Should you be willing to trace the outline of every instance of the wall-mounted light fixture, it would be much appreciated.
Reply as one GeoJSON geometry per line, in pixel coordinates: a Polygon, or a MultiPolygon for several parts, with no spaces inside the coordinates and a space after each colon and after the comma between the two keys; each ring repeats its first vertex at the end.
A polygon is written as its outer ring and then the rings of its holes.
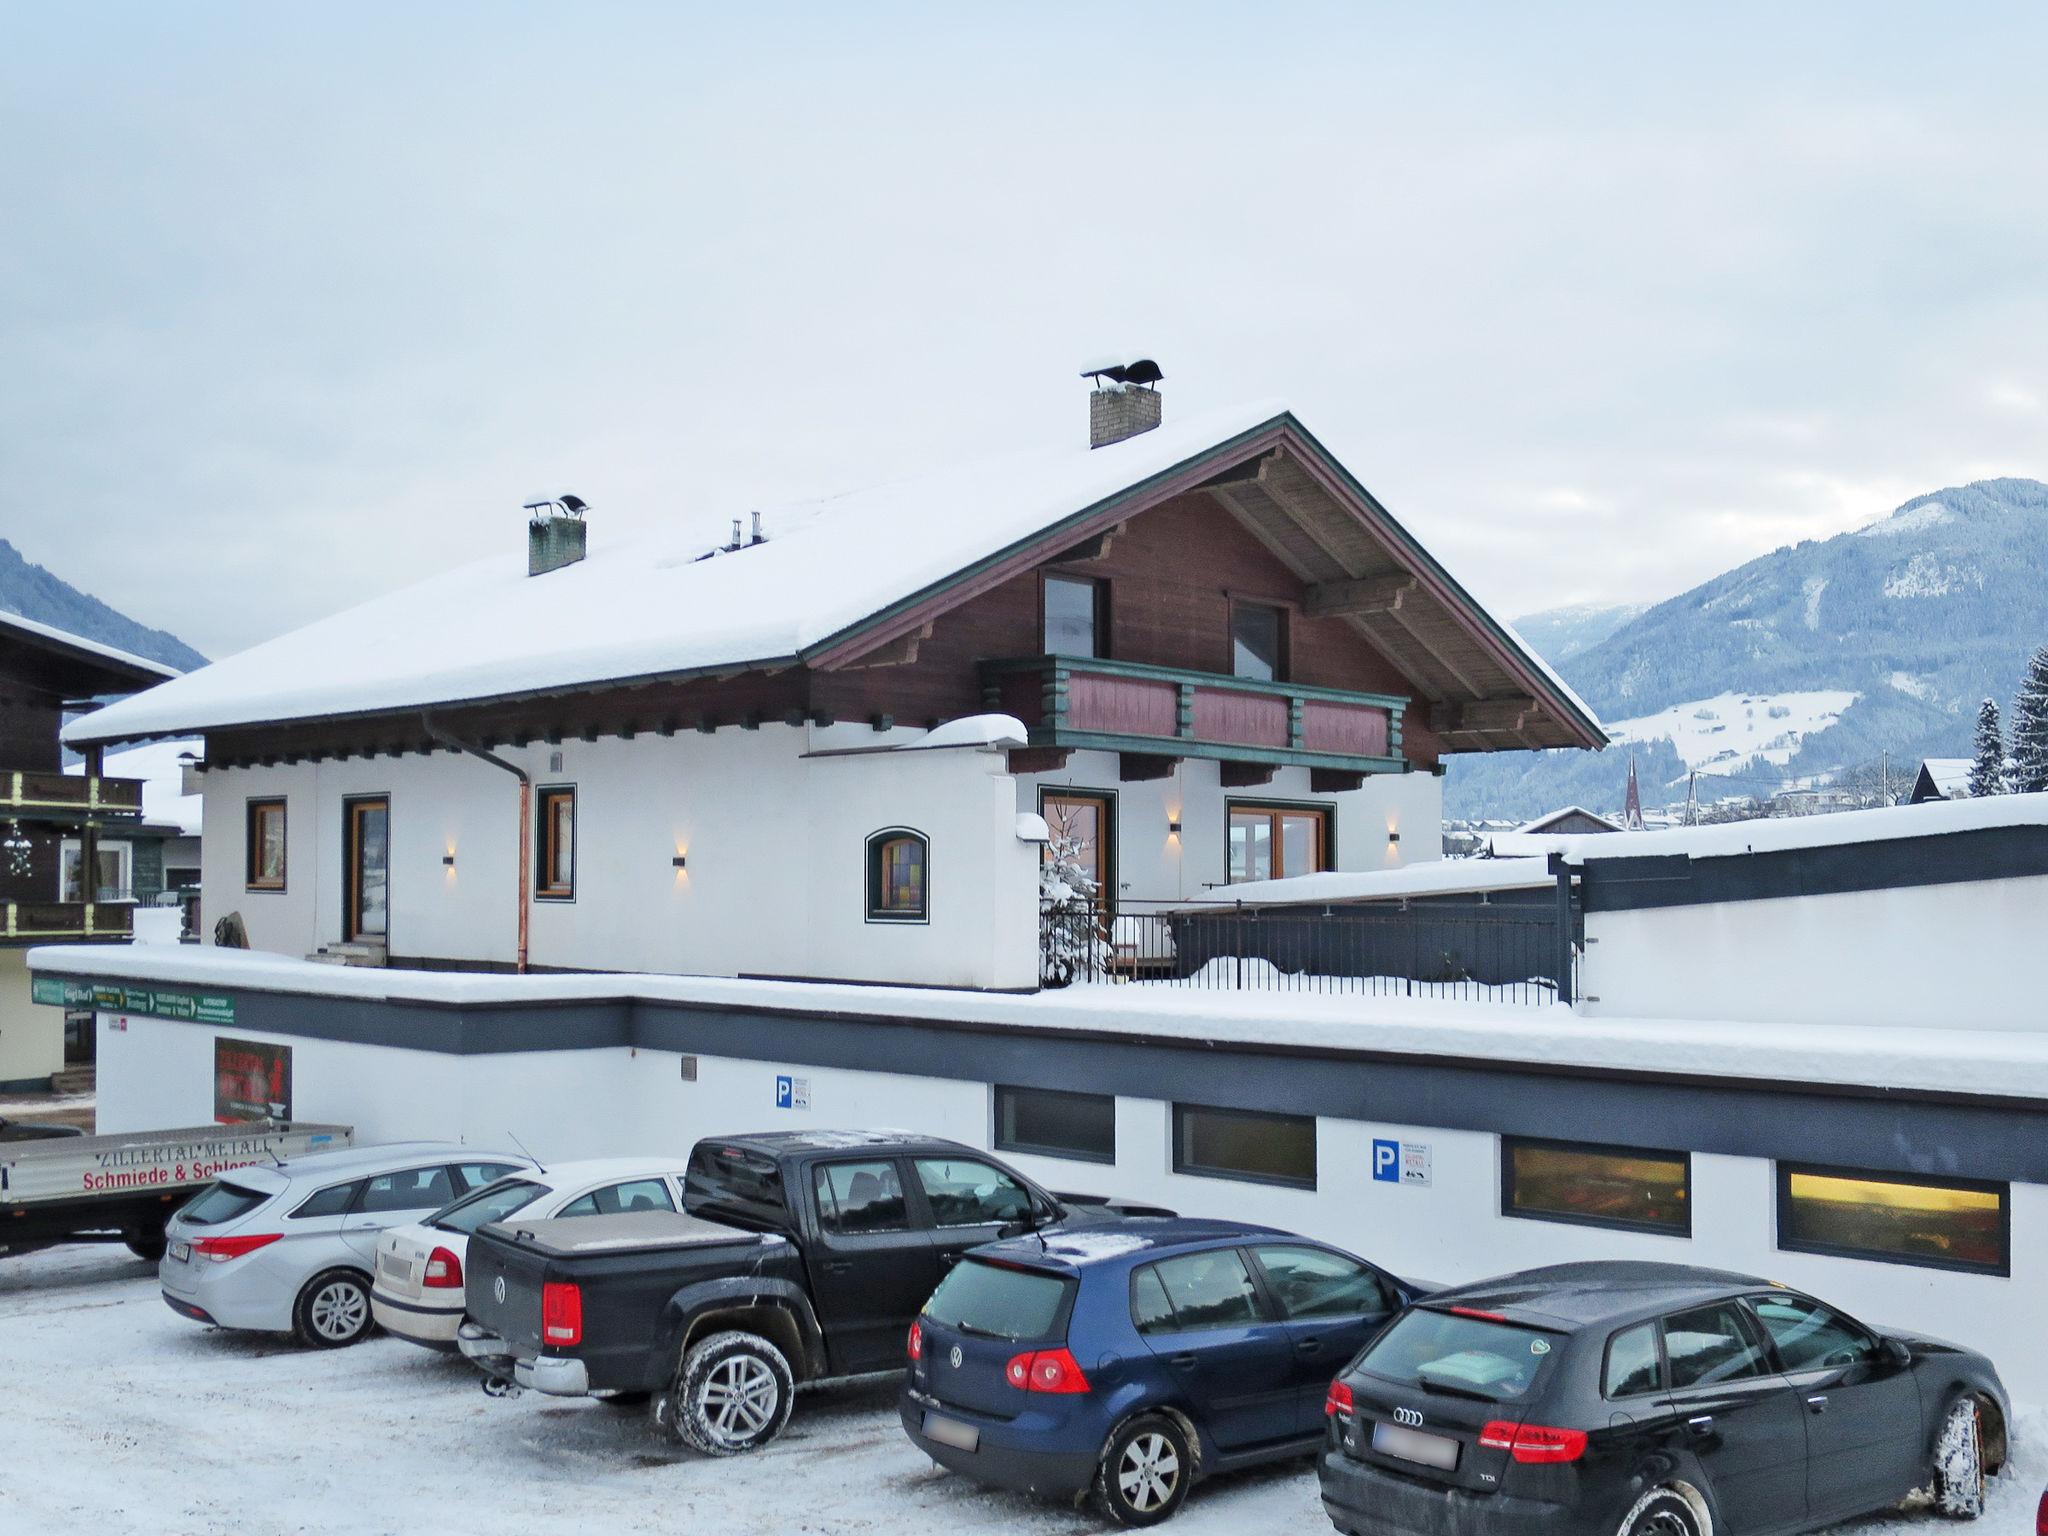
{"type": "Polygon", "coordinates": [[[443,857],[442,862],[444,866],[452,869],[456,862],[454,853],[452,851],[447,853],[443,857]]]}
{"type": "Polygon", "coordinates": [[[1388,843],[1395,846],[1402,839],[1398,830],[1390,829],[1387,836],[1388,843]]]}
{"type": "Polygon", "coordinates": [[[1176,836],[1180,835],[1182,830],[1182,821],[1177,817],[1169,818],[1168,827],[1169,835],[1176,836]]]}
{"type": "Polygon", "coordinates": [[[672,858],[672,865],[676,870],[681,871],[686,869],[686,855],[679,853],[672,858]]]}

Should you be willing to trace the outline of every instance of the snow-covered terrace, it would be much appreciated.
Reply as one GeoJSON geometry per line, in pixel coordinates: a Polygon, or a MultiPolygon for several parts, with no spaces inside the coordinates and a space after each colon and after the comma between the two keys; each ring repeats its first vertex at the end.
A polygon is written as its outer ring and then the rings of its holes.
{"type": "Polygon", "coordinates": [[[647,974],[492,975],[334,967],[259,952],[204,948],[45,946],[29,953],[33,973],[225,990],[467,1007],[625,1000],[869,1020],[941,1021],[986,1027],[1132,1036],[1281,1049],[1529,1063],[1549,1067],[2018,1097],[2048,1098],[2048,1034],[2013,1030],[1970,1030],[1582,1016],[1568,1005],[1516,1006],[1492,1002],[1385,995],[1274,993],[1092,984],[1030,994],[647,974]]]}

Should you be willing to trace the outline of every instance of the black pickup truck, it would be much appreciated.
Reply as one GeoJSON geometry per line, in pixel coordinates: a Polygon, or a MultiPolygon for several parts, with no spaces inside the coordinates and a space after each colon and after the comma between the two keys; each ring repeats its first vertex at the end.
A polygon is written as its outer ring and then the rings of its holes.
{"type": "Polygon", "coordinates": [[[1006,1234],[1173,1213],[1092,1196],[1055,1195],[990,1156],[956,1143],[899,1132],[821,1131],[746,1135],[700,1141],[688,1161],[684,1214],[667,1211],[484,1225],[470,1241],[466,1293],[468,1314],[457,1341],[496,1392],[511,1384],[560,1395],[653,1402],[656,1423],[699,1452],[726,1456],[764,1446],[783,1429],[797,1382],[898,1368],[910,1323],[948,1268],[967,1250],[1006,1234]]]}

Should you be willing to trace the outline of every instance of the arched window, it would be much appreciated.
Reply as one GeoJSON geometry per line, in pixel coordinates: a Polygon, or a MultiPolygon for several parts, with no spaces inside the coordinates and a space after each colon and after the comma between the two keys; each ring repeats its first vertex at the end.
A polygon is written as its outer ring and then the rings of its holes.
{"type": "Polygon", "coordinates": [[[889,828],[871,835],[867,841],[867,920],[877,922],[928,922],[929,839],[908,828],[889,828]]]}

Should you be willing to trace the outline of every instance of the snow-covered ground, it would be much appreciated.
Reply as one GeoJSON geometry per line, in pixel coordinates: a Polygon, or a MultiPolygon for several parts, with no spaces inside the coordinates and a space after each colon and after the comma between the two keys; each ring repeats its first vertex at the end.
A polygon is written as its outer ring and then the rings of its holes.
{"type": "Polygon", "coordinates": [[[1607,724],[1608,733],[1616,743],[1641,742],[1661,738],[1669,741],[1688,768],[1704,774],[1729,774],[1760,761],[1785,767],[1807,738],[1831,727],[1860,695],[1849,691],[1819,690],[1751,695],[1732,693],[1676,704],[1656,714],[1607,724]]]}
{"type": "MultiPolygon", "coordinates": [[[[385,1337],[339,1353],[306,1353],[277,1338],[210,1331],[173,1316],[159,1301],[152,1268],[113,1248],[76,1246],[0,1261],[0,1533],[176,1536],[523,1536],[544,1531],[703,1532],[734,1536],[795,1532],[968,1536],[1102,1531],[1094,1515],[937,1475],[900,1434],[891,1376],[804,1393],[786,1436],[759,1456],[705,1461],[655,1437],[642,1415],[530,1395],[508,1402],[485,1398],[469,1366],[385,1337]]],[[[1188,1535],[1327,1531],[1312,1470],[1306,1462],[1216,1480],[1198,1489],[1171,1529],[1188,1535]]],[[[2024,1416],[2018,1471],[1996,1483],[1989,1515],[1966,1528],[1924,1514],[1862,1521],[1837,1529],[1855,1536],[1931,1536],[1964,1528],[1982,1536],[2025,1536],[2048,1468],[2048,1413],[2024,1416]]]]}

